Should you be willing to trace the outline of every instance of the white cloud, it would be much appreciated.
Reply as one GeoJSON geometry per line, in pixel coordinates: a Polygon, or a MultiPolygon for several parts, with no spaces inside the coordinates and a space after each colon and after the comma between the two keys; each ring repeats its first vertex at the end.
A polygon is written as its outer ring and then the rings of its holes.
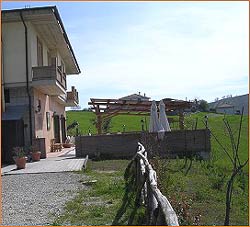
{"type": "Polygon", "coordinates": [[[182,98],[205,97],[210,100],[222,93],[219,86],[225,94],[233,94],[241,88],[243,93],[247,92],[247,86],[237,83],[237,79],[242,79],[249,75],[248,68],[249,57],[248,52],[249,48],[248,41],[249,18],[248,3],[238,3],[230,4],[226,2],[217,6],[213,1],[208,4],[185,4],[174,7],[169,11],[165,8],[154,8],[146,13],[143,21],[136,21],[132,24],[121,24],[117,31],[110,29],[87,33],[94,36],[81,38],[80,33],[77,41],[77,34],[72,34],[79,48],[77,52],[84,69],[85,76],[72,79],[70,83],[75,83],[80,93],[81,105],[85,107],[90,96],[105,98],[112,94],[114,98],[140,91],[145,92],[154,99],[167,97],[182,98]],[[228,81],[235,81],[235,84],[224,86],[228,81]],[[88,96],[83,90],[91,91],[88,96]]]}

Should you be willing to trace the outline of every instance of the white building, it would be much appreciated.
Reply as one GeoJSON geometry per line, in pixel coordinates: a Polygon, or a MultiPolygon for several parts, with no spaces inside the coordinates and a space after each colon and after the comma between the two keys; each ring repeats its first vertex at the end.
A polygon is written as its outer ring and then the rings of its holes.
{"type": "Polygon", "coordinates": [[[56,7],[41,7],[37,8],[30,8],[11,10],[3,10],[1,19],[2,23],[2,110],[2,138],[4,151],[2,151],[3,159],[10,159],[10,152],[13,146],[29,145],[32,143],[37,142],[44,148],[45,152],[49,152],[51,139],[55,139],[56,142],[64,142],[66,137],[65,110],[65,106],[75,106],[79,103],[77,90],[73,87],[67,93],[67,75],[80,73],[80,69],[62,22],[58,11],[56,7]],[[6,136],[12,135],[12,139],[6,142],[6,136]]]}

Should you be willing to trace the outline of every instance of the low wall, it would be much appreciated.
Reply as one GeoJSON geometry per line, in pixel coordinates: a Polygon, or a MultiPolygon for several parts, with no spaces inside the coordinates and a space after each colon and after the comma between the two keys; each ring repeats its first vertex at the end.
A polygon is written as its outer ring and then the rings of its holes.
{"type": "Polygon", "coordinates": [[[120,134],[104,135],[84,136],[80,136],[76,137],[75,143],[76,147],[76,157],[84,157],[88,154],[90,158],[96,157],[111,158],[132,158],[135,153],[136,153],[137,149],[137,143],[141,138],[141,133],[134,133],[132,134],[120,134]]]}
{"type": "Polygon", "coordinates": [[[168,156],[169,157],[174,157],[179,156],[179,157],[196,155],[201,157],[204,159],[209,159],[210,149],[211,151],[210,136],[210,131],[206,129],[200,130],[179,130],[168,132],[166,132],[163,139],[159,140],[157,133],[140,133],[118,134],[104,135],[84,136],[80,136],[76,137],[76,157],[84,157],[87,155],[91,158],[97,157],[105,159],[131,158],[135,155],[137,147],[137,142],[140,142],[144,145],[150,156],[156,154],[162,157],[168,156]]]}

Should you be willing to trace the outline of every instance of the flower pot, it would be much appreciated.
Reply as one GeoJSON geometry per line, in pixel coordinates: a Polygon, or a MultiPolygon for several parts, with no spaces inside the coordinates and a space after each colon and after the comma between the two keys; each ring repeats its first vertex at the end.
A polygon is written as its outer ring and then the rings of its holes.
{"type": "Polygon", "coordinates": [[[25,169],[26,163],[26,157],[17,157],[16,159],[15,157],[15,161],[17,168],[18,169],[25,169]]]}
{"type": "Polygon", "coordinates": [[[37,151],[38,152],[33,152],[32,155],[32,161],[40,161],[41,152],[37,151]]]}
{"type": "Polygon", "coordinates": [[[71,143],[63,143],[63,147],[65,148],[69,148],[73,146],[72,145],[71,143]]]}

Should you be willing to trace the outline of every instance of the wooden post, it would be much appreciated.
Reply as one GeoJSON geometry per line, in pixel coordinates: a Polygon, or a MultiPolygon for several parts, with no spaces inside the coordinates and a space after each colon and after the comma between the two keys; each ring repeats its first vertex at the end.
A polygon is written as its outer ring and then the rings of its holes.
{"type": "Polygon", "coordinates": [[[102,119],[101,115],[97,115],[97,133],[100,134],[102,133],[102,119]]]}
{"type": "Polygon", "coordinates": [[[184,116],[183,109],[180,109],[179,114],[179,126],[180,130],[184,130],[184,116]]]}

